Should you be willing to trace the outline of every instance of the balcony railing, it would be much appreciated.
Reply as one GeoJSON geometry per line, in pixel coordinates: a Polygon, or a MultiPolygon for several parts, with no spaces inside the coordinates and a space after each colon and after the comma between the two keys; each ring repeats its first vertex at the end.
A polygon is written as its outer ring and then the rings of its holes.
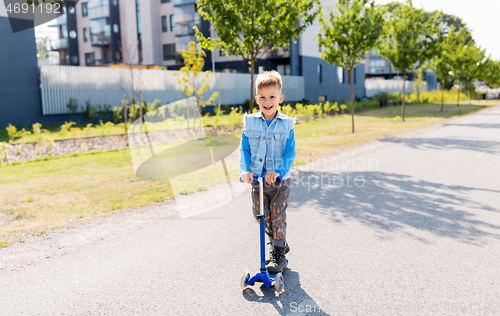
{"type": "Polygon", "coordinates": [[[290,56],[290,52],[288,47],[284,48],[280,48],[269,51],[266,55],[266,58],[289,58],[290,56]]]}
{"type": "Polygon", "coordinates": [[[374,66],[370,67],[370,74],[390,74],[391,72],[391,71],[390,67],[386,66],[374,66]]]}
{"type": "Polygon", "coordinates": [[[91,40],[91,45],[94,46],[103,46],[110,45],[111,39],[111,32],[110,28],[107,28],[103,31],[99,32],[90,34],[91,40]]]}
{"type": "Polygon", "coordinates": [[[61,38],[57,39],[50,39],[50,48],[52,51],[56,51],[68,49],[68,39],[66,38],[61,38]]]}
{"type": "Polygon", "coordinates": [[[175,36],[177,37],[186,36],[190,36],[195,34],[195,32],[193,29],[193,27],[197,26],[199,30],[199,22],[193,21],[187,21],[189,22],[185,22],[177,23],[175,25],[175,36]]]}
{"type": "Polygon", "coordinates": [[[57,19],[52,20],[51,24],[47,25],[50,27],[58,27],[56,26],[67,24],[67,17],[66,13],[65,13],[55,18],[57,19]]]}
{"type": "Polygon", "coordinates": [[[173,0],[173,5],[175,6],[179,6],[191,4],[195,4],[196,2],[196,0],[173,0]]]}
{"type": "Polygon", "coordinates": [[[93,20],[105,18],[110,16],[110,14],[109,5],[101,5],[103,6],[98,6],[89,8],[88,11],[88,15],[90,20],[93,20]]]}

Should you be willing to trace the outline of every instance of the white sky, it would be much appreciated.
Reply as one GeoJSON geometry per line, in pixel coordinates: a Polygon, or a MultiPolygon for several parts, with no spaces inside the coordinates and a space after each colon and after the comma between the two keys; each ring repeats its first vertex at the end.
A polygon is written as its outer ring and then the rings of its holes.
{"type": "MultiPolygon", "coordinates": [[[[500,60],[500,40],[498,40],[500,28],[500,0],[413,0],[413,5],[419,8],[423,8],[428,11],[439,10],[449,14],[452,14],[461,18],[472,32],[473,37],[478,45],[482,48],[486,48],[487,54],[491,54],[493,59],[500,60]]],[[[47,27],[51,22],[35,27],[35,33],[36,37],[40,37],[47,36],[57,38],[57,33],[56,28],[47,27]]],[[[375,0],[375,4],[385,4],[393,0],[375,0]]],[[[402,0],[398,0],[398,2],[405,2],[402,0]]]]}
{"type": "MultiPolygon", "coordinates": [[[[462,20],[472,32],[472,35],[477,45],[486,50],[487,55],[491,54],[493,59],[500,60],[500,42],[498,39],[500,27],[500,0],[413,0],[413,6],[419,8],[423,8],[427,11],[439,10],[456,16],[462,19],[462,20]]],[[[384,4],[392,2],[392,0],[374,0],[376,4],[384,4]]],[[[397,0],[397,2],[403,2],[405,1],[397,0]]]]}

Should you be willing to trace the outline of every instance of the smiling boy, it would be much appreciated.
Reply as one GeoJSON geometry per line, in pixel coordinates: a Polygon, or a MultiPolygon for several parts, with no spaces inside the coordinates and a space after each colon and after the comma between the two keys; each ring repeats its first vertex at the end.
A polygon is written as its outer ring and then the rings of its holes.
{"type": "MultiPolygon", "coordinates": [[[[291,168],[296,156],[294,130],[295,118],[291,118],[279,112],[278,107],[284,100],[282,93],[282,77],[277,71],[267,71],[258,75],[256,81],[256,101],[261,111],[253,114],[245,114],[243,120],[243,127],[240,151],[240,174],[243,181],[247,183],[253,183],[253,174],[266,178],[263,186],[266,233],[270,241],[270,247],[269,258],[266,262],[268,272],[279,272],[285,267],[286,261],[285,254],[290,250],[286,241],[286,209],[288,204],[291,180],[291,168]],[[282,182],[276,183],[277,176],[282,177],[282,182]]],[[[259,207],[259,187],[257,183],[252,185],[252,194],[253,213],[256,218],[260,214],[259,207]]]]}

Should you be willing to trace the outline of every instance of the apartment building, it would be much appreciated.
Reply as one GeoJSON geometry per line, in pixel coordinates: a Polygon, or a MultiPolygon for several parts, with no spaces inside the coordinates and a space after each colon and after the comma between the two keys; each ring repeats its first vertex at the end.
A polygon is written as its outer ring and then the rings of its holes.
{"type": "MultiPolygon", "coordinates": [[[[60,51],[60,64],[87,66],[110,65],[117,62],[148,65],[160,65],[176,71],[183,65],[179,50],[186,49],[189,41],[196,41],[193,29],[194,25],[206,36],[216,36],[210,28],[210,23],[201,18],[198,12],[195,0],[80,0],[73,11],[56,19],[51,26],[58,28],[59,38],[50,42],[51,50],[60,51]]],[[[314,40],[315,32],[319,34],[320,28],[317,20],[297,41],[291,40],[289,46],[271,51],[256,62],[255,69],[257,73],[274,69],[285,75],[304,76],[306,84],[305,91],[305,99],[318,101],[350,99],[349,82],[348,75],[338,66],[329,64],[320,59],[319,46],[314,40]]],[[[217,72],[250,73],[248,62],[237,56],[225,56],[221,50],[206,51],[205,70],[213,70],[217,72]]],[[[364,95],[364,66],[357,66],[354,72],[354,93],[359,97],[364,95]]],[[[326,0],[322,2],[333,2],[326,0]]]]}
{"type": "MultiPolygon", "coordinates": [[[[366,78],[375,78],[392,79],[396,77],[402,77],[402,73],[401,73],[393,68],[389,60],[379,55],[377,50],[373,50],[366,53],[365,64],[365,74],[366,78]]],[[[425,70],[423,76],[427,84],[427,90],[434,90],[438,88],[438,81],[435,73],[431,71],[425,70]]],[[[407,74],[407,80],[413,80],[414,75],[413,71],[407,74]]]]}

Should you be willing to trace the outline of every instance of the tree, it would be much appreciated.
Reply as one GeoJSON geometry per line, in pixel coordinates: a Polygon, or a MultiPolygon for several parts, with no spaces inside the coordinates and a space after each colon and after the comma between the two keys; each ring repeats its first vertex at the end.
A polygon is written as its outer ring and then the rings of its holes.
{"type": "Polygon", "coordinates": [[[469,39],[468,32],[461,30],[458,35],[452,38],[453,40],[450,51],[452,71],[455,79],[458,84],[457,95],[457,106],[459,106],[460,88],[460,82],[469,89],[471,88],[473,80],[477,78],[480,72],[485,59],[485,50],[482,50],[475,45],[474,42],[469,39]]]}
{"type": "Polygon", "coordinates": [[[367,51],[372,50],[375,46],[381,35],[383,30],[383,17],[382,12],[375,8],[373,1],[365,0],[337,0],[335,13],[331,9],[326,19],[322,14],[319,19],[322,34],[317,36],[320,48],[321,58],[329,63],[336,65],[342,65],[349,74],[351,103],[352,131],[354,134],[354,105],[353,82],[353,69],[364,57],[367,51]]]}
{"type": "Polygon", "coordinates": [[[37,58],[40,59],[44,59],[48,58],[49,54],[48,53],[48,49],[47,45],[48,37],[41,37],[43,38],[39,38],[36,40],[37,54],[37,58]]]}
{"type": "Polygon", "coordinates": [[[411,0],[408,0],[406,4],[395,8],[392,12],[387,12],[387,19],[384,25],[384,35],[379,50],[380,54],[391,62],[392,66],[403,74],[402,118],[403,122],[405,118],[405,86],[406,74],[412,71],[417,67],[432,59],[437,54],[437,47],[439,42],[438,31],[437,14],[430,15],[422,9],[417,9],[413,7],[411,0]]]}
{"type": "Polygon", "coordinates": [[[412,85],[416,92],[417,96],[417,100],[420,101],[420,96],[421,92],[424,92],[426,88],[425,86],[426,84],[426,80],[425,82],[423,74],[425,66],[423,66],[418,68],[418,70],[414,72],[414,77],[413,81],[414,81],[412,85]]]}
{"type": "Polygon", "coordinates": [[[203,48],[213,50],[218,47],[227,55],[234,55],[239,56],[249,63],[251,75],[250,109],[252,113],[253,103],[255,62],[268,51],[281,47],[288,46],[292,38],[297,39],[307,26],[311,25],[316,18],[321,8],[320,0],[296,0],[292,1],[280,0],[249,0],[245,1],[235,0],[197,0],[198,11],[203,18],[213,24],[214,31],[218,34],[216,39],[207,38],[195,27],[196,36],[203,48]],[[312,12],[316,7],[316,11],[312,12]]]}
{"type": "Polygon", "coordinates": [[[456,47],[455,42],[458,35],[455,31],[455,27],[451,27],[449,31],[447,36],[442,39],[439,43],[438,48],[438,55],[433,59],[432,66],[435,72],[437,77],[441,82],[442,97],[441,104],[441,112],[445,111],[444,110],[444,93],[446,81],[447,82],[451,80],[452,66],[452,56],[456,47]]]}
{"type": "Polygon", "coordinates": [[[496,61],[491,59],[487,59],[484,64],[483,69],[481,73],[480,79],[486,82],[490,88],[495,88],[500,87],[500,61],[496,61]]]}
{"type": "MultiPolygon", "coordinates": [[[[207,101],[204,101],[203,94],[207,89],[210,83],[205,81],[212,72],[207,70],[204,75],[200,80],[199,75],[203,68],[205,61],[204,57],[207,56],[203,50],[197,50],[195,42],[191,41],[188,45],[188,50],[180,50],[179,52],[182,56],[184,60],[184,65],[180,70],[180,74],[175,74],[177,77],[177,82],[180,87],[187,98],[192,96],[196,97],[198,109],[201,111],[201,107],[211,104],[219,96],[219,92],[214,92],[207,101]],[[201,80],[201,85],[197,87],[197,85],[201,80]]],[[[189,124],[189,110],[187,113],[189,124]]]]}

